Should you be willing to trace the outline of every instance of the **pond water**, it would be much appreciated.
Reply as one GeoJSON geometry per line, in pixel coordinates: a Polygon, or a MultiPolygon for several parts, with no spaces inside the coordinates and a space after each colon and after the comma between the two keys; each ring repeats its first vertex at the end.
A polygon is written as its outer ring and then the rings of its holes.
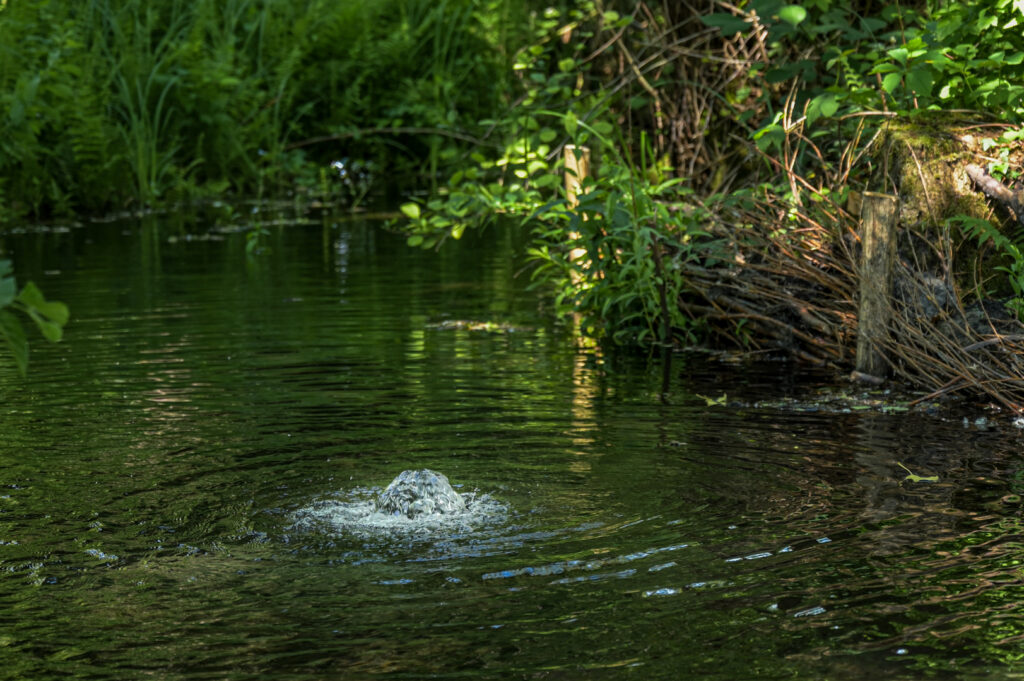
{"type": "Polygon", "coordinates": [[[872,410],[792,409],[786,399],[812,402],[834,388],[835,376],[804,372],[787,363],[732,366],[679,356],[665,375],[659,361],[580,349],[548,316],[520,269],[521,238],[497,229],[438,253],[411,250],[375,222],[319,219],[270,227],[266,254],[247,257],[244,235],[182,217],[19,232],[2,237],[20,276],[70,305],[73,316],[63,344],[32,343],[29,379],[20,381],[8,359],[0,364],[0,678],[192,679],[477,678],[485,679],[1023,678],[1022,435],[1013,427],[980,428],[946,412],[890,414],[872,410]],[[368,503],[403,469],[443,471],[459,492],[490,500],[490,511],[449,524],[353,523],[340,511],[368,503]],[[900,465],[937,483],[911,482],[900,465]]]}

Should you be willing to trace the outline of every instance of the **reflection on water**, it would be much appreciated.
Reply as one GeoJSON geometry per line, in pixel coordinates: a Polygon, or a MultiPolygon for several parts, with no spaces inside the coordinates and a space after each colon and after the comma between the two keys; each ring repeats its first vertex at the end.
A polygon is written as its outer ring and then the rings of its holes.
{"type": "Polygon", "coordinates": [[[786,364],[729,367],[678,356],[666,375],[660,362],[579,348],[545,316],[540,297],[515,278],[520,239],[500,229],[440,253],[415,252],[373,224],[324,222],[271,228],[269,258],[246,259],[242,233],[201,239],[208,227],[186,220],[164,224],[117,224],[4,237],[22,276],[70,304],[74,317],[61,346],[34,345],[29,382],[0,365],[0,659],[9,678],[309,679],[386,677],[561,678],[1014,678],[1019,675],[1023,471],[1019,429],[964,427],[961,414],[788,410],[834,382],[833,375],[801,373],[786,364]],[[374,513],[374,498],[401,470],[443,470],[469,502],[467,515],[417,521],[374,513]],[[696,396],[724,394],[729,401],[711,405],[696,396]],[[913,482],[901,465],[936,482],[913,482]]]}

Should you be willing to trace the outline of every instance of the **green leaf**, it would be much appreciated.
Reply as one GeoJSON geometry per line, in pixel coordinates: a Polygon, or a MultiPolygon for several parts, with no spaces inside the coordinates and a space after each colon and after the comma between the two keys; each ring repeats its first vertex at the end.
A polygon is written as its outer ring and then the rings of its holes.
{"type": "Polygon", "coordinates": [[[897,71],[901,71],[900,67],[890,62],[884,62],[877,65],[868,72],[872,75],[883,73],[889,73],[897,71]]]}
{"type": "Polygon", "coordinates": [[[13,356],[19,372],[23,377],[26,375],[28,362],[28,345],[23,328],[19,320],[7,310],[0,310],[0,333],[13,356]]]}
{"type": "Polygon", "coordinates": [[[895,73],[890,73],[883,78],[882,87],[887,93],[891,94],[900,86],[902,79],[902,74],[897,72],[895,73]]]}
{"type": "Polygon", "coordinates": [[[548,143],[552,142],[557,136],[557,132],[549,128],[543,128],[539,134],[539,138],[541,142],[548,143]]]}
{"type": "Polygon", "coordinates": [[[777,123],[772,123],[754,133],[753,138],[758,148],[763,151],[766,151],[773,146],[780,147],[785,138],[785,132],[782,127],[777,123]]]}
{"type": "Polygon", "coordinates": [[[11,263],[9,260],[0,260],[0,308],[7,307],[14,299],[17,291],[15,279],[13,277],[11,263]]]}
{"type": "Polygon", "coordinates": [[[63,327],[69,319],[69,312],[67,306],[61,302],[45,300],[43,294],[33,282],[29,282],[14,300],[34,322],[46,339],[56,343],[61,340],[63,333],[63,327]]]}
{"type": "Polygon", "coordinates": [[[930,70],[925,68],[911,70],[907,75],[907,87],[917,95],[925,97],[930,95],[934,83],[934,79],[930,70]]]}
{"type": "Polygon", "coordinates": [[[52,342],[58,342],[62,339],[63,331],[63,326],[44,317],[34,310],[29,309],[27,312],[45,338],[52,342]]]}
{"type": "Polygon", "coordinates": [[[407,242],[408,247],[417,247],[421,245],[424,240],[424,236],[417,234],[408,237],[407,242]]]}
{"type": "Polygon", "coordinates": [[[888,50],[887,53],[890,57],[899,62],[900,64],[905,66],[908,58],[909,52],[905,47],[901,47],[888,50]]]}
{"type": "Polygon", "coordinates": [[[808,125],[813,124],[815,120],[822,117],[827,118],[832,116],[837,112],[839,105],[835,94],[827,92],[817,96],[809,103],[806,114],[808,125]]]}
{"type": "Polygon", "coordinates": [[[409,218],[415,220],[419,219],[421,214],[419,205],[412,202],[401,204],[400,208],[401,212],[409,218]]]}
{"type": "Polygon", "coordinates": [[[569,112],[564,117],[564,126],[568,135],[571,137],[575,137],[578,125],[578,120],[573,112],[569,112]]]}
{"type": "Polygon", "coordinates": [[[792,26],[796,26],[805,20],[807,16],[807,11],[802,7],[798,5],[788,5],[779,10],[779,18],[792,26]]]}
{"type": "Polygon", "coordinates": [[[43,296],[43,292],[33,283],[29,282],[22,291],[22,293],[17,294],[17,302],[22,303],[30,314],[34,312],[45,317],[47,321],[51,322],[59,327],[68,324],[68,319],[71,315],[68,310],[68,306],[60,302],[47,300],[43,296]]]}
{"type": "Polygon", "coordinates": [[[544,161],[538,160],[533,160],[528,163],[527,168],[527,172],[529,175],[533,175],[542,170],[546,170],[548,168],[548,164],[544,161]]]}

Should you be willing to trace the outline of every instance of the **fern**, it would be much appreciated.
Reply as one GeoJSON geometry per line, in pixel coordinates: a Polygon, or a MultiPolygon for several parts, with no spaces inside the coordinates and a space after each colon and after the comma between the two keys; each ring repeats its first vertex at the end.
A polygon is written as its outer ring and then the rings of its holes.
{"type": "Polygon", "coordinates": [[[1024,254],[1019,241],[1015,241],[1001,232],[989,222],[982,219],[962,215],[947,219],[947,225],[958,225],[966,236],[977,241],[979,247],[990,241],[997,252],[1008,259],[1009,264],[1004,266],[997,266],[995,269],[1006,274],[1014,295],[1006,305],[1015,311],[1019,318],[1024,319],[1024,254]]]}

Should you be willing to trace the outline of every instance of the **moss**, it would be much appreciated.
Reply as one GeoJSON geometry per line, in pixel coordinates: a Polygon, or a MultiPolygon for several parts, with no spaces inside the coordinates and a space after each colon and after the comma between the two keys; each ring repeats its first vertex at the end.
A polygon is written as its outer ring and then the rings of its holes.
{"type": "Polygon", "coordinates": [[[966,174],[968,163],[984,164],[984,160],[998,154],[998,149],[984,149],[983,137],[999,137],[999,127],[945,111],[890,119],[886,124],[873,157],[874,171],[870,186],[898,193],[901,201],[900,220],[900,256],[908,263],[915,262],[918,269],[941,276],[948,267],[960,290],[1007,295],[1006,277],[998,268],[1007,264],[1006,258],[989,248],[978,248],[978,244],[955,229],[946,231],[948,218],[966,216],[1000,224],[1005,220],[966,174]],[[946,261],[943,253],[954,253],[953,263],[946,261]]]}
{"type": "Polygon", "coordinates": [[[974,156],[972,148],[973,137],[967,132],[967,122],[955,120],[935,120],[919,116],[912,119],[897,118],[887,122],[877,162],[884,175],[884,185],[897,191],[901,199],[901,224],[905,227],[929,229],[943,226],[947,218],[963,215],[991,220],[992,212],[983,195],[974,189],[965,169],[974,156]]]}

